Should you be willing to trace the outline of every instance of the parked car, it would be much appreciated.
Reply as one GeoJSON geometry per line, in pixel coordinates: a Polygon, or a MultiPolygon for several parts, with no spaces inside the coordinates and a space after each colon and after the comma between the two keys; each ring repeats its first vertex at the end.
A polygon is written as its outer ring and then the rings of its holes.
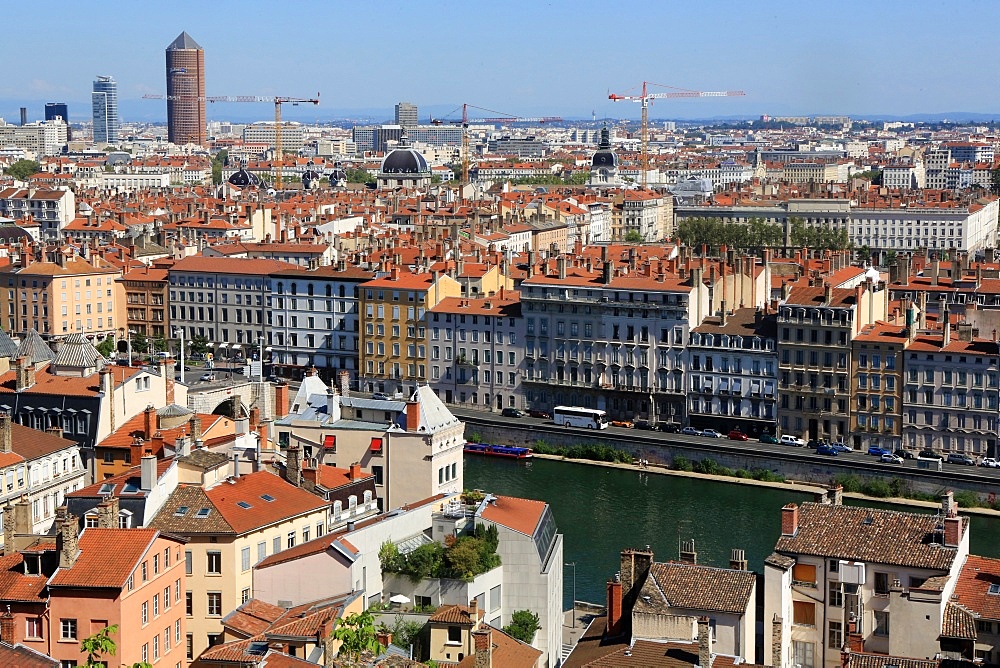
{"type": "Polygon", "coordinates": [[[824,439],[810,439],[807,443],[807,447],[814,449],[818,448],[824,445],[828,445],[828,442],[824,439]]]}
{"type": "Polygon", "coordinates": [[[528,415],[533,418],[546,419],[551,419],[551,414],[547,412],[541,410],[535,409],[528,409],[528,415]]]}
{"type": "Polygon", "coordinates": [[[388,400],[390,399],[389,395],[383,392],[376,392],[372,394],[372,399],[381,400],[388,400]]]}
{"type": "Polygon", "coordinates": [[[979,465],[983,467],[994,468],[1000,468],[1000,459],[989,457],[987,457],[982,459],[979,465]]]}
{"type": "Polygon", "coordinates": [[[782,435],[779,440],[779,443],[783,445],[789,445],[795,447],[802,447],[806,444],[804,440],[791,435],[782,435]]]}
{"type": "Polygon", "coordinates": [[[827,444],[824,444],[819,446],[816,450],[816,454],[821,455],[834,456],[838,456],[839,453],[837,449],[832,446],[827,444]]]}
{"type": "Polygon", "coordinates": [[[830,446],[836,449],[839,453],[853,452],[853,447],[842,441],[830,443],[830,446]]]}
{"type": "Polygon", "coordinates": [[[968,465],[975,465],[976,463],[975,459],[971,456],[959,453],[950,453],[948,456],[946,461],[951,464],[968,465]]]}
{"type": "Polygon", "coordinates": [[[704,429],[701,433],[702,437],[717,438],[722,438],[722,434],[714,429],[704,429]]]}
{"type": "Polygon", "coordinates": [[[630,428],[634,425],[631,421],[623,420],[611,420],[609,423],[612,427],[630,428]]]}
{"type": "Polygon", "coordinates": [[[774,444],[778,444],[778,439],[776,436],[769,434],[762,434],[759,439],[759,442],[764,443],[774,444]]]}
{"type": "Polygon", "coordinates": [[[638,419],[634,421],[633,426],[635,429],[648,430],[657,430],[657,424],[651,420],[643,419],[638,419]]]}
{"type": "Polygon", "coordinates": [[[880,461],[884,463],[902,464],[904,462],[904,458],[894,453],[887,453],[880,456],[880,461]]]}
{"type": "Polygon", "coordinates": [[[671,422],[666,422],[662,423],[658,423],[658,427],[660,431],[668,433],[677,433],[680,431],[680,427],[678,424],[671,422]]]}
{"type": "Polygon", "coordinates": [[[216,377],[214,373],[205,373],[199,378],[203,382],[212,382],[216,380],[216,377]]]}
{"type": "Polygon", "coordinates": [[[942,460],[944,459],[943,455],[934,451],[925,449],[919,452],[917,456],[918,459],[929,459],[942,460]]]}
{"type": "Polygon", "coordinates": [[[525,416],[525,413],[520,410],[516,408],[505,408],[501,411],[501,415],[505,417],[519,418],[525,416]]]}
{"type": "Polygon", "coordinates": [[[880,457],[885,454],[892,454],[891,450],[877,446],[870,446],[867,451],[869,455],[877,456],[880,457]]]}
{"type": "Polygon", "coordinates": [[[895,450],[893,454],[900,457],[905,460],[908,459],[916,459],[917,455],[910,451],[900,448],[895,450]]]}
{"type": "Polygon", "coordinates": [[[736,441],[747,441],[749,440],[748,436],[736,428],[728,433],[728,439],[736,441]]]}
{"type": "Polygon", "coordinates": [[[698,436],[702,436],[702,431],[695,428],[689,426],[682,429],[680,433],[685,435],[698,436]]]}

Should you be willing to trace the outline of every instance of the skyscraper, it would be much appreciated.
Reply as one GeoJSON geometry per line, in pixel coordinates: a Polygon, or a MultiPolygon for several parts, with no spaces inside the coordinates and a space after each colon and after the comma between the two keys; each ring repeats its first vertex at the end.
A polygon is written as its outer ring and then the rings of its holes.
{"type": "Polygon", "coordinates": [[[406,102],[400,102],[395,105],[395,124],[404,127],[416,127],[418,124],[418,107],[414,104],[406,102]]]}
{"type": "Polygon", "coordinates": [[[207,142],[205,95],[204,49],[185,32],[183,32],[166,48],[166,72],[168,140],[176,144],[186,144],[191,143],[204,146],[207,142]]]}
{"type": "Polygon", "coordinates": [[[68,108],[66,103],[61,103],[51,102],[53,103],[45,103],[44,120],[49,121],[57,118],[61,118],[68,123],[68,108]]]}
{"type": "Polygon", "coordinates": [[[93,82],[92,103],[93,125],[93,138],[95,143],[114,143],[118,141],[119,122],[117,100],[117,83],[112,76],[100,76],[93,82]]]}

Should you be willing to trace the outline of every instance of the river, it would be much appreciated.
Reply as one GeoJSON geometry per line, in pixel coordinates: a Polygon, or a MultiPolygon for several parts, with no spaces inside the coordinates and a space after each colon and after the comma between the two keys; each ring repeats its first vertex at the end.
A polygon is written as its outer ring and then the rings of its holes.
{"type": "MultiPolygon", "coordinates": [[[[560,531],[564,534],[564,561],[576,563],[576,599],[604,603],[606,581],[618,570],[619,554],[623,548],[651,546],[657,561],[677,559],[680,540],[694,539],[699,563],[716,566],[728,566],[732,547],[744,549],[751,569],[762,571],[764,558],[771,553],[780,532],[780,508],[787,503],[813,500],[811,495],[787,490],[717,482],[704,479],[663,475],[540,459],[522,462],[471,456],[465,458],[464,479],[466,489],[481,489],[491,493],[544,500],[550,504],[560,531]]],[[[972,516],[970,547],[972,553],[1000,558],[1000,519],[972,516]]],[[[564,607],[569,609],[573,595],[573,567],[565,568],[564,607]]],[[[918,512],[926,510],[907,507],[918,512]]]]}

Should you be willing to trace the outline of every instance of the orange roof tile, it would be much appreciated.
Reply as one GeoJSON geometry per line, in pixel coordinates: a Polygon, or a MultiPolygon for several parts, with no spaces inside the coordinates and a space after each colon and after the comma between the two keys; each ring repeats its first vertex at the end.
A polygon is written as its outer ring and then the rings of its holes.
{"type": "Polygon", "coordinates": [[[547,504],[542,501],[515,497],[497,496],[495,503],[488,503],[482,512],[482,518],[486,519],[531,537],[537,527],[547,504]]]}
{"type": "Polygon", "coordinates": [[[49,581],[49,586],[60,586],[92,588],[119,588],[124,586],[129,577],[160,534],[154,529],[85,528],[79,539],[79,555],[72,568],[58,568],[49,581]],[[112,545],[115,549],[107,549],[112,545]]]}
{"type": "Polygon", "coordinates": [[[267,471],[258,472],[241,476],[233,482],[223,482],[205,491],[206,495],[226,521],[238,533],[244,533],[280,521],[324,508],[328,504],[322,499],[302,489],[267,471]],[[236,504],[242,500],[252,507],[245,509],[236,504]],[[263,495],[274,497],[273,501],[263,500],[263,495]]]}

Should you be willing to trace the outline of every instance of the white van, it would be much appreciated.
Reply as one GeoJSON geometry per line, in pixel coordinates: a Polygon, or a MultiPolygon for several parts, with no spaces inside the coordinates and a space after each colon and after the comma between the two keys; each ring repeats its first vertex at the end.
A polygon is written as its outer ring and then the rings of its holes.
{"type": "Polygon", "coordinates": [[[782,435],[779,439],[779,443],[784,445],[788,445],[796,447],[802,447],[806,444],[802,439],[789,435],[782,435]]]}

